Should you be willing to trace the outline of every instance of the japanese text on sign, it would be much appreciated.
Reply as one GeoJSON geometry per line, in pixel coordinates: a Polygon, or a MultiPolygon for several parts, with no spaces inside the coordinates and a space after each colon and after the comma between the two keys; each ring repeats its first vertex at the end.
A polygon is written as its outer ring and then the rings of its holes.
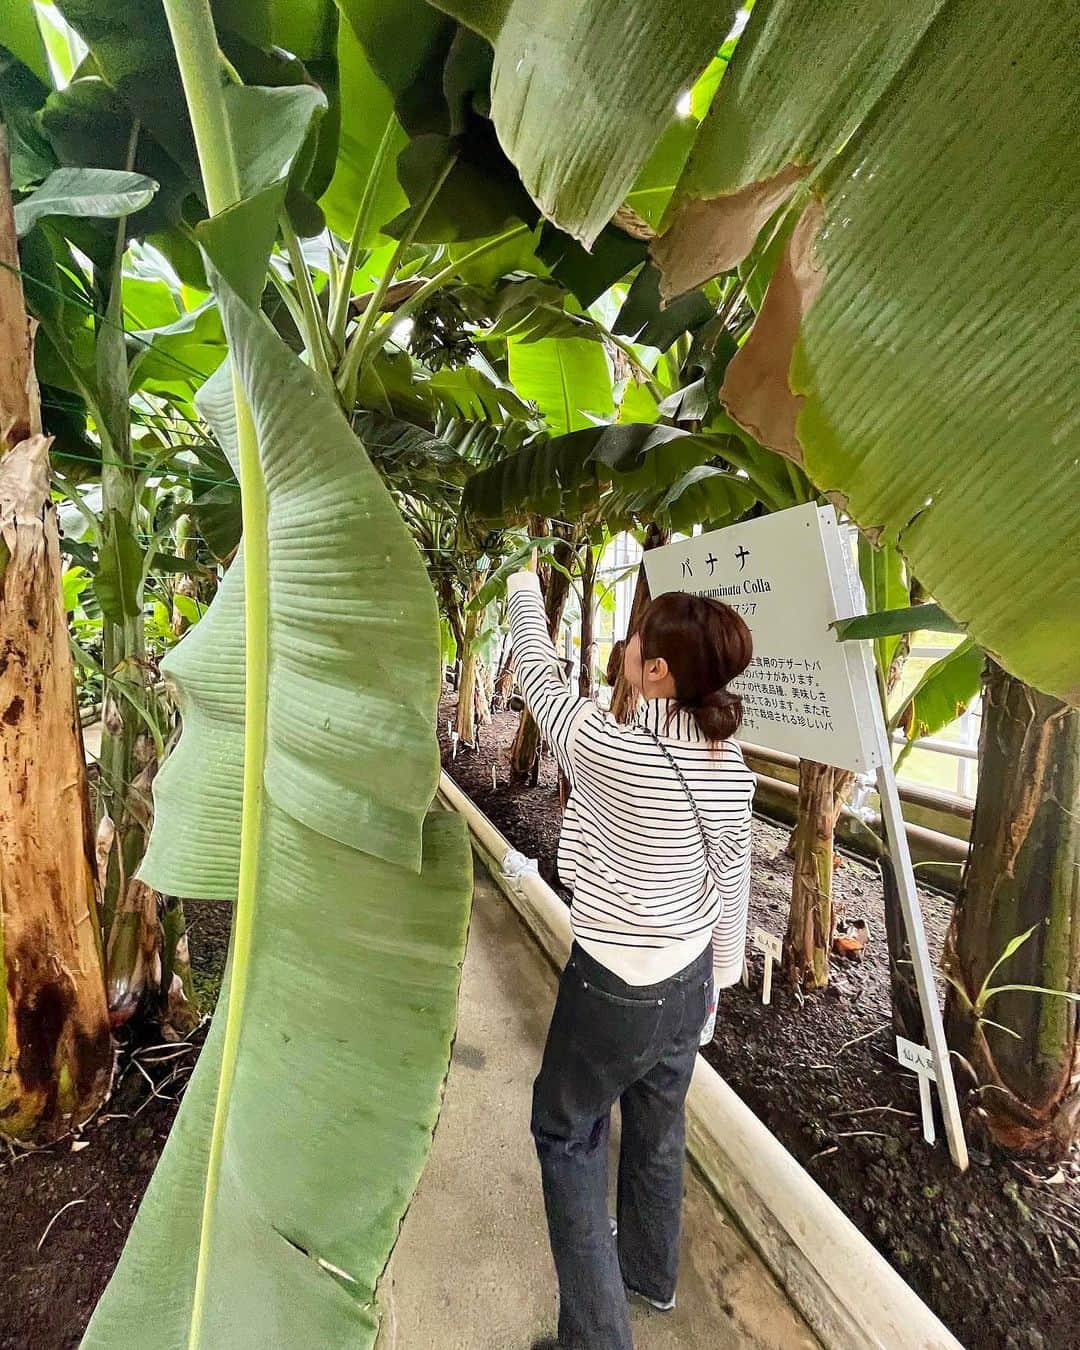
{"type": "Polygon", "coordinates": [[[873,690],[862,652],[839,642],[829,624],[854,612],[856,604],[845,560],[846,545],[832,508],[809,504],[646,552],[644,562],[653,596],[677,589],[724,601],[743,617],[753,635],[754,657],[746,672],[730,686],[743,700],[742,740],[862,772],[879,764],[874,731],[873,690]]]}

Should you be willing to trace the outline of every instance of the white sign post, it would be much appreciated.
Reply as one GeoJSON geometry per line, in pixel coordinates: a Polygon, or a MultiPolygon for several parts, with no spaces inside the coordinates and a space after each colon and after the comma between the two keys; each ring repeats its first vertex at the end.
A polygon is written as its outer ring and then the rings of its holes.
{"type": "Polygon", "coordinates": [[[652,596],[676,590],[716,597],[737,609],[753,632],[754,658],[747,672],[730,686],[743,699],[745,739],[764,747],[859,772],[874,771],[908,939],[951,1156],[961,1171],[968,1166],[968,1155],[894,772],[889,739],[868,642],[840,642],[831,624],[864,611],[850,552],[832,507],[808,504],[645,552],[644,562],[652,596]]]}
{"type": "Polygon", "coordinates": [[[753,946],[764,954],[764,970],[762,994],[762,1003],[768,1006],[771,1002],[772,969],[774,961],[779,962],[782,957],[782,939],[760,927],[755,927],[753,935],[753,946]]]}

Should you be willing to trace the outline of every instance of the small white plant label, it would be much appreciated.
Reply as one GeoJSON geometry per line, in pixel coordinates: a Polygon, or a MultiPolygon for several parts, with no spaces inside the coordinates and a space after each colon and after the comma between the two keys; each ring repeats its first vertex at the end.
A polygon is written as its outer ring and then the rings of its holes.
{"type": "Polygon", "coordinates": [[[936,1135],[930,1086],[931,1081],[936,1081],[936,1077],[932,1055],[929,1049],[898,1035],[896,1039],[898,1062],[918,1075],[923,1133],[926,1143],[933,1145],[936,1140],[936,1135]]]}
{"type": "Polygon", "coordinates": [[[771,986],[773,961],[780,962],[782,955],[782,939],[760,927],[755,927],[753,935],[753,946],[764,954],[765,962],[762,995],[762,1004],[771,1004],[771,986]]]}

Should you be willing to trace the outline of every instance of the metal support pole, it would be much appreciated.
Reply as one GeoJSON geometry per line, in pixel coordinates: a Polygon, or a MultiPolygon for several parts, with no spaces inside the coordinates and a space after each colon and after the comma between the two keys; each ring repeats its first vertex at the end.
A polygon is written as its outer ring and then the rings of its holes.
{"type": "Polygon", "coordinates": [[[880,709],[877,716],[883,763],[876,769],[876,779],[886,833],[894,864],[903,915],[914,966],[917,987],[930,1049],[934,1063],[939,1096],[950,1154],[955,1165],[962,1171],[967,1169],[969,1160],[955,1083],[939,1004],[902,811],[893,768],[887,731],[880,709]]]}

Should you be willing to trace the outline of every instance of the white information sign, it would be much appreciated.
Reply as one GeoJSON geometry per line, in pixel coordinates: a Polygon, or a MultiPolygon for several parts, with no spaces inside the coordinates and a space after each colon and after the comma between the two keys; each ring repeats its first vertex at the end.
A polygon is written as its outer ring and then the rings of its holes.
{"type": "Polygon", "coordinates": [[[754,656],[748,671],[730,686],[743,699],[743,740],[776,750],[863,773],[880,764],[874,718],[875,693],[866,672],[863,643],[841,643],[829,624],[859,612],[846,557],[846,544],[832,507],[809,504],[645,552],[644,562],[652,596],[679,590],[717,598],[736,609],[753,633],[754,656]]]}

